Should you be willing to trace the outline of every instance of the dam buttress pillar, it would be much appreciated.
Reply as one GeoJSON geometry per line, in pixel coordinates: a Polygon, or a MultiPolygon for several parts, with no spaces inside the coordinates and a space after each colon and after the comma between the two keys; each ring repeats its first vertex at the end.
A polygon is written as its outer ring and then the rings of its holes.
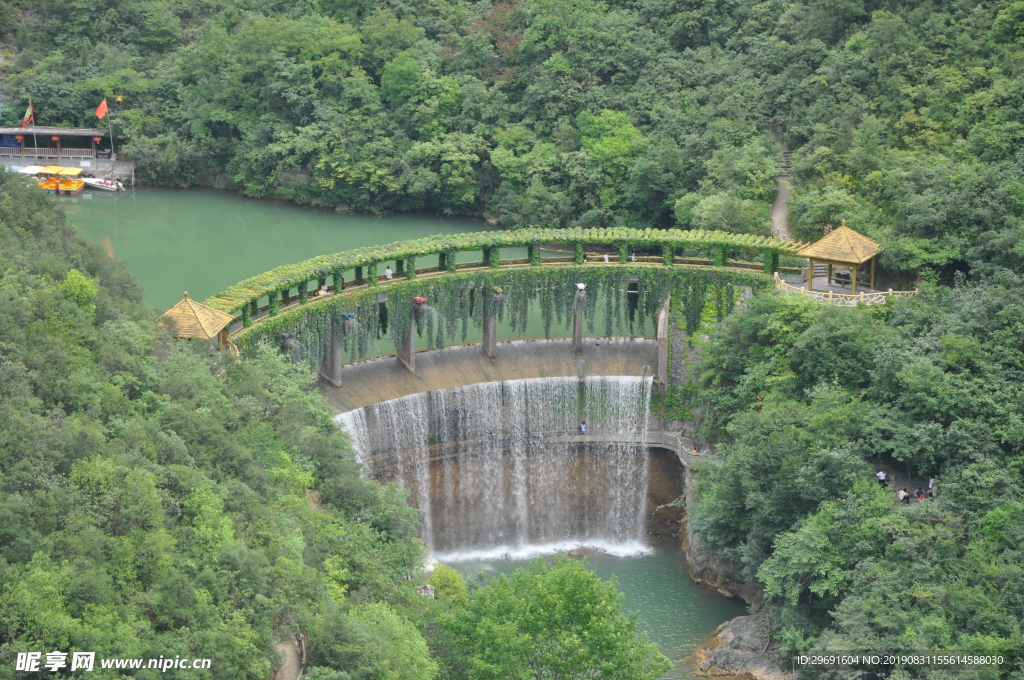
{"type": "Polygon", "coordinates": [[[497,330],[496,326],[497,320],[496,308],[503,300],[503,293],[500,291],[496,291],[490,304],[485,305],[484,310],[482,345],[483,351],[488,358],[493,359],[497,358],[496,344],[497,338],[497,330]]]}
{"type": "Polygon", "coordinates": [[[427,298],[421,297],[413,297],[412,311],[409,322],[409,329],[402,341],[401,351],[397,354],[397,359],[410,371],[415,373],[416,328],[416,318],[423,313],[423,305],[427,302],[427,298]]]}
{"type": "Polygon", "coordinates": [[[657,363],[653,389],[661,395],[667,394],[668,373],[669,325],[670,297],[664,304],[659,312],[656,332],[657,350],[657,363]]]}
{"type": "Polygon", "coordinates": [[[320,376],[335,387],[342,387],[341,374],[341,359],[340,334],[340,321],[332,315],[331,324],[330,343],[329,350],[322,358],[320,370],[320,376]]]}
{"type": "Polygon", "coordinates": [[[583,352],[583,314],[584,302],[586,297],[585,288],[585,284],[579,283],[577,285],[578,289],[575,298],[575,307],[573,323],[573,350],[575,355],[580,356],[583,352]]]}

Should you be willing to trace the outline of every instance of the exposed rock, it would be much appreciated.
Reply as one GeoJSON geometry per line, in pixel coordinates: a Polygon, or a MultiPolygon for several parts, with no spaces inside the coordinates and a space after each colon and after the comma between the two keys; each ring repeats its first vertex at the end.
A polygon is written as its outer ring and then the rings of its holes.
{"type": "Polygon", "coordinates": [[[427,584],[416,586],[416,591],[419,595],[433,599],[435,598],[435,589],[433,585],[427,584]]]}
{"type": "Polygon", "coordinates": [[[699,673],[716,676],[726,675],[750,678],[754,680],[795,680],[796,674],[784,669],[775,658],[780,644],[775,643],[765,652],[767,637],[767,627],[764,620],[755,616],[741,616],[723,624],[716,629],[711,643],[696,652],[699,673]]]}
{"type": "MultiPolygon", "coordinates": [[[[691,580],[708,586],[728,597],[741,598],[749,604],[757,606],[761,601],[760,593],[757,587],[745,582],[739,565],[721,557],[706,554],[692,530],[688,515],[684,524],[683,547],[691,580]]],[[[691,471],[686,469],[686,504],[689,509],[693,503],[692,495],[695,484],[691,471]]]]}
{"type": "Polygon", "coordinates": [[[494,226],[498,225],[498,218],[494,216],[489,216],[485,218],[485,222],[490,226],[494,226]]]}

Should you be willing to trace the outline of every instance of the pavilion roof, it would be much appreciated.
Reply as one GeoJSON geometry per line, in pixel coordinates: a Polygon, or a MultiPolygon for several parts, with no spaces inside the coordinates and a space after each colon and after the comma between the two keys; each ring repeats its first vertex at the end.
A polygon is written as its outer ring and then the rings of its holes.
{"type": "Polygon", "coordinates": [[[867,261],[884,250],[883,247],[877,242],[847,227],[844,220],[842,225],[820,240],[798,251],[796,256],[841,263],[859,264],[867,261]]]}
{"type": "Polygon", "coordinates": [[[176,304],[165,313],[161,318],[172,319],[176,324],[176,338],[190,338],[213,339],[222,330],[234,320],[233,316],[204,305],[189,298],[185,291],[183,300],[176,304]]]}

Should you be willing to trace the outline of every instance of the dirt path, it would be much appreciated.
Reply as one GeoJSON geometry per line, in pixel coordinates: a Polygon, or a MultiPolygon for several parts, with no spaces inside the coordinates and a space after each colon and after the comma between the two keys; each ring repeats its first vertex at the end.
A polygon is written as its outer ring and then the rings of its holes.
{"type": "Polygon", "coordinates": [[[282,642],[278,644],[278,651],[282,654],[283,658],[282,666],[274,673],[273,680],[297,680],[301,677],[302,669],[301,654],[299,644],[293,639],[287,642],[282,642]]]}
{"type": "Polygon", "coordinates": [[[792,240],[792,236],[788,222],[788,216],[789,212],[788,201],[792,195],[792,187],[787,176],[780,175],[777,194],[771,208],[771,217],[773,229],[777,236],[788,240],[792,240]]]}
{"type": "Polygon", "coordinates": [[[771,208],[771,219],[774,232],[777,236],[792,241],[792,236],[788,222],[789,209],[788,202],[792,195],[792,185],[789,180],[790,176],[790,149],[783,143],[780,130],[773,122],[771,128],[772,134],[782,153],[782,161],[779,174],[777,194],[771,208]]]}

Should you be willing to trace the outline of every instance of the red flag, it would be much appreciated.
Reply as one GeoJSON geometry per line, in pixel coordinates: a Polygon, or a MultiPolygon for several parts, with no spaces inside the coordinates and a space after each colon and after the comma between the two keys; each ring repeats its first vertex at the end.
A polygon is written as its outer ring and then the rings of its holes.
{"type": "Polygon", "coordinates": [[[97,118],[101,119],[107,115],[108,111],[108,107],[106,98],[104,98],[100,105],[96,108],[95,114],[97,118]]]}
{"type": "Polygon", "coordinates": [[[30,101],[25,113],[23,119],[21,123],[21,127],[25,127],[34,122],[34,112],[32,103],[30,101]]]}

